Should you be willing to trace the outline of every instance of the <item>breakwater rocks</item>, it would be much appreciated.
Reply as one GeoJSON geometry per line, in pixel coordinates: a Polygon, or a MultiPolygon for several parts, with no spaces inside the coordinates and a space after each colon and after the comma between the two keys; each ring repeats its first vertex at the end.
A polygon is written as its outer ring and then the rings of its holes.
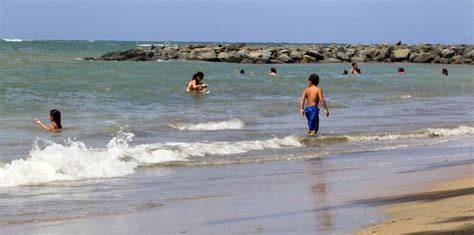
{"type": "Polygon", "coordinates": [[[429,44],[407,45],[388,45],[384,44],[376,45],[345,45],[341,44],[325,45],[312,45],[308,44],[290,45],[275,45],[271,44],[265,45],[227,44],[203,44],[181,45],[173,44],[171,45],[152,45],[125,51],[109,52],[97,58],[84,58],[88,60],[124,61],[191,60],[217,62],[260,64],[301,63],[326,63],[349,62],[404,62],[421,63],[462,64],[474,64],[474,45],[433,45],[429,44]]]}

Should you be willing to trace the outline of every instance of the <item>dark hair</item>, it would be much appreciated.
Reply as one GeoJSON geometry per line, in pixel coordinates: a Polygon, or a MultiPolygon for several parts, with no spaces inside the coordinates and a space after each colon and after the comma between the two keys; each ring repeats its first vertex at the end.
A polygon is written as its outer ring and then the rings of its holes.
{"type": "Polygon", "coordinates": [[[240,72],[240,74],[244,74],[245,72],[245,70],[241,69],[240,72]]]}
{"type": "Polygon", "coordinates": [[[352,63],[352,67],[353,67],[358,64],[356,63],[352,63]]]}
{"type": "Polygon", "coordinates": [[[198,85],[201,84],[199,77],[200,78],[204,78],[204,74],[200,71],[199,71],[193,75],[192,80],[196,80],[196,84],[198,85]]]}
{"type": "Polygon", "coordinates": [[[317,86],[319,83],[319,76],[316,74],[311,74],[308,79],[308,82],[309,80],[312,84],[317,86]]]}
{"type": "Polygon", "coordinates": [[[398,67],[397,72],[405,72],[404,68],[402,67],[398,67]]]}
{"type": "Polygon", "coordinates": [[[61,114],[59,110],[53,109],[51,111],[50,109],[50,114],[52,121],[56,124],[59,129],[62,129],[61,120],[61,114]]]}
{"type": "Polygon", "coordinates": [[[448,74],[448,70],[445,68],[442,69],[442,74],[447,76],[448,74]]]}
{"type": "Polygon", "coordinates": [[[199,70],[196,74],[198,77],[203,78],[204,78],[204,73],[200,71],[199,70]]]}
{"type": "Polygon", "coordinates": [[[345,68],[342,73],[344,75],[348,74],[348,72],[345,68]]]}
{"type": "Polygon", "coordinates": [[[277,73],[277,71],[273,66],[270,70],[271,72],[276,73],[277,73]]]}

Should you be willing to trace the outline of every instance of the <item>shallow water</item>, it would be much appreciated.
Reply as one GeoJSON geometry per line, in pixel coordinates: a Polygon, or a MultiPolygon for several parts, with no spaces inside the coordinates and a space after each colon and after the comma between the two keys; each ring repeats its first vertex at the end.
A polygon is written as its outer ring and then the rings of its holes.
{"type": "MultiPolygon", "coordinates": [[[[159,190],[147,196],[129,198],[146,189],[149,180],[166,182],[168,174],[174,175],[175,184],[184,184],[186,179],[180,179],[179,172],[182,167],[218,167],[229,164],[327,157],[337,154],[387,150],[434,144],[451,139],[474,135],[474,99],[472,92],[474,85],[474,67],[469,65],[392,64],[360,64],[363,74],[358,76],[343,76],[338,74],[350,64],[275,65],[250,65],[178,61],[170,62],[92,62],[75,59],[87,56],[99,56],[107,51],[133,49],[137,43],[128,42],[38,41],[10,42],[0,41],[0,193],[4,208],[0,213],[4,223],[116,213],[119,205],[122,212],[144,209],[148,205],[158,205],[161,199],[187,195],[194,191],[193,187],[177,187],[165,192],[159,190]],[[321,138],[305,138],[305,119],[299,116],[299,97],[310,73],[319,73],[332,116],[328,118],[321,115],[321,138]],[[31,120],[39,118],[46,123],[49,109],[61,109],[64,129],[61,133],[48,133],[40,130],[31,120]],[[210,87],[210,94],[191,95],[184,91],[186,83],[198,69],[205,73],[205,81],[210,87]],[[268,78],[267,73],[272,66],[277,67],[280,77],[268,78]],[[398,66],[405,66],[406,75],[398,77],[395,73],[398,66]],[[440,76],[442,67],[449,68],[449,77],[440,76]],[[107,203],[103,203],[104,194],[110,197],[107,203]],[[245,76],[235,72],[245,68],[245,76]],[[132,178],[134,185],[125,188],[132,178]],[[159,200],[150,196],[159,193],[159,200]]],[[[196,184],[207,177],[197,175],[196,184]]]]}

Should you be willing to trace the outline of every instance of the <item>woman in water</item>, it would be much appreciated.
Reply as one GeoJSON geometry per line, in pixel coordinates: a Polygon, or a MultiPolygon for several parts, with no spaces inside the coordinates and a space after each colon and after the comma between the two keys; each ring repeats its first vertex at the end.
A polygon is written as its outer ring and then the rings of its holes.
{"type": "Polygon", "coordinates": [[[50,113],[49,118],[51,122],[51,124],[52,125],[48,126],[44,124],[39,120],[38,119],[34,119],[34,122],[40,126],[44,129],[53,132],[57,132],[61,130],[62,129],[61,120],[61,114],[59,110],[53,109],[54,110],[50,110],[50,113]]]}
{"type": "Polygon", "coordinates": [[[188,82],[187,86],[186,91],[191,92],[199,92],[201,93],[206,92],[207,84],[205,84],[201,82],[204,78],[204,74],[200,71],[195,74],[194,74],[192,79],[188,82]]]}

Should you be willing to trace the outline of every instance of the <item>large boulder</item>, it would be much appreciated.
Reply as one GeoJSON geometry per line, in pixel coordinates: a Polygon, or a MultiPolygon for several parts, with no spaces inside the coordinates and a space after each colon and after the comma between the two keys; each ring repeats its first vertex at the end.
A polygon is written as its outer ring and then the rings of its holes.
{"type": "Polygon", "coordinates": [[[443,50],[442,51],[442,57],[445,58],[450,58],[454,56],[455,55],[455,51],[451,49],[447,48],[443,50]]]}
{"type": "Polygon", "coordinates": [[[418,46],[418,51],[426,53],[433,51],[433,46],[430,44],[423,44],[418,46]]]}
{"type": "Polygon", "coordinates": [[[292,50],[290,53],[290,57],[294,60],[301,60],[303,58],[304,52],[297,50],[292,50]]]}
{"type": "MultiPolygon", "coordinates": [[[[200,52],[199,48],[195,49],[191,49],[190,53],[187,55],[186,59],[189,60],[198,60],[197,55],[201,53],[201,50],[200,52]]],[[[191,45],[188,45],[188,48],[192,48],[191,45]]]]}
{"type": "Polygon", "coordinates": [[[224,62],[236,63],[240,63],[243,59],[243,54],[239,52],[235,51],[229,51],[227,52],[221,52],[217,55],[217,59],[224,62]]]}
{"type": "Polygon", "coordinates": [[[214,61],[218,61],[217,55],[214,49],[207,47],[203,47],[205,48],[197,48],[192,50],[188,55],[187,59],[190,60],[195,60],[214,61]]]}
{"type": "Polygon", "coordinates": [[[270,58],[272,54],[272,52],[268,50],[258,50],[254,51],[251,51],[246,54],[246,57],[253,60],[254,61],[258,61],[267,62],[270,58]]]}
{"type": "Polygon", "coordinates": [[[306,55],[310,56],[316,59],[316,60],[320,60],[324,59],[324,57],[319,51],[315,50],[308,50],[306,53],[306,55]]]}
{"type": "Polygon", "coordinates": [[[283,53],[279,55],[278,55],[276,59],[276,60],[280,61],[284,63],[294,63],[294,61],[288,54],[284,53],[283,53]]]}
{"type": "Polygon", "coordinates": [[[369,48],[359,51],[358,57],[364,57],[368,59],[373,59],[377,57],[378,53],[377,49],[375,48],[369,48]]]}
{"type": "Polygon", "coordinates": [[[464,52],[464,56],[466,59],[470,59],[474,60],[474,49],[472,49],[468,51],[467,50],[464,52]]]}
{"type": "Polygon", "coordinates": [[[461,55],[456,55],[452,57],[452,63],[456,64],[460,64],[463,63],[464,57],[461,55]]]}
{"type": "Polygon", "coordinates": [[[349,55],[346,54],[346,52],[342,52],[338,51],[340,52],[336,52],[336,58],[343,61],[349,61],[350,59],[349,55]]]}
{"type": "Polygon", "coordinates": [[[217,61],[217,56],[215,52],[213,51],[211,52],[206,52],[199,55],[196,57],[200,60],[207,61],[217,61]]]}
{"type": "Polygon", "coordinates": [[[403,60],[408,60],[409,56],[411,52],[410,49],[400,49],[392,51],[391,56],[392,61],[396,62],[405,61],[403,60]]]}
{"type": "Polygon", "coordinates": [[[413,59],[413,62],[418,63],[428,63],[432,62],[435,58],[435,56],[430,53],[421,53],[420,55],[413,59]]]}
{"type": "Polygon", "coordinates": [[[350,48],[346,48],[346,52],[345,53],[351,57],[355,55],[356,54],[356,50],[354,48],[348,47],[350,48]]]}
{"type": "Polygon", "coordinates": [[[317,59],[308,55],[303,55],[301,61],[300,59],[300,63],[313,63],[317,62],[317,59]]]}
{"type": "Polygon", "coordinates": [[[376,49],[377,53],[377,56],[373,59],[376,61],[380,62],[384,61],[389,58],[393,50],[393,48],[392,46],[388,46],[388,47],[385,46],[381,48],[376,49]]]}
{"type": "Polygon", "coordinates": [[[161,56],[165,58],[174,59],[180,58],[179,57],[179,53],[177,49],[171,48],[164,48],[164,49],[160,51],[161,56]]]}
{"type": "Polygon", "coordinates": [[[410,55],[409,60],[410,62],[414,62],[420,55],[420,53],[416,52],[412,52],[410,55]]]}

